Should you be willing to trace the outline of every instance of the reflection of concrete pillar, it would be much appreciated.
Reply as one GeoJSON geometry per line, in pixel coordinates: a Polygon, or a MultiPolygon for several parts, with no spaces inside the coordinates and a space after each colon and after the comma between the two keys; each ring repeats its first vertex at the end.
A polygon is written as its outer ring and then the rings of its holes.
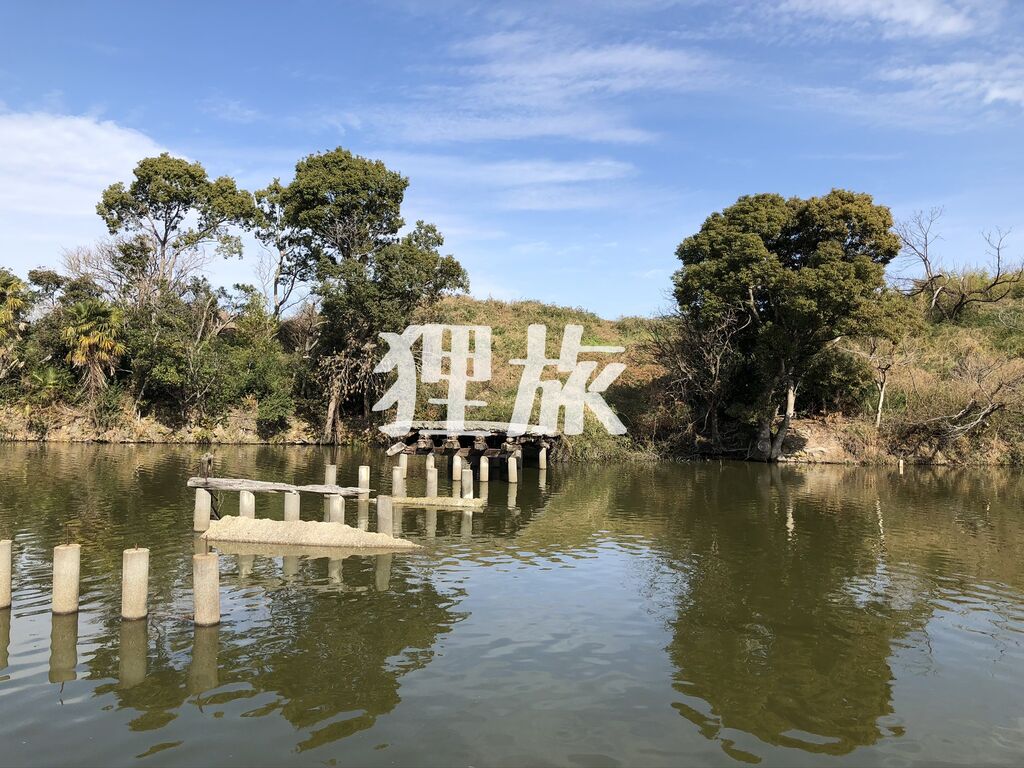
{"type": "Polygon", "coordinates": [[[543,470],[547,469],[547,447],[541,447],[538,454],[538,465],[539,469],[543,470]]]}
{"type": "Polygon", "coordinates": [[[328,506],[324,520],[327,522],[344,523],[344,498],[340,495],[334,494],[327,496],[328,506]]]}
{"type": "Polygon", "coordinates": [[[541,469],[538,473],[538,485],[541,490],[544,490],[546,487],[546,479],[547,469],[541,469]]]}
{"type": "Polygon", "coordinates": [[[402,506],[393,507],[393,526],[392,533],[394,537],[401,538],[403,534],[403,520],[404,510],[402,506]]]}
{"type": "Polygon", "coordinates": [[[253,569],[255,556],[251,554],[239,554],[237,557],[237,564],[239,576],[241,579],[245,579],[251,576],[253,569]]]}
{"type": "Polygon", "coordinates": [[[240,491],[239,496],[239,517],[255,518],[255,497],[253,493],[249,491],[240,491]]]}
{"type": "Polygon", "coordinates": [[[425,518],[426,532],[426,536],[429,538],[433,538],[436,536],[437,512],[435,509],[427,509],[425,518]]]}
{"type": "Polygon", "coordinates": [[[290,491],[285,493],[284,500],[284,520],[289,521],[295,521],[300,520],[300,516],[301,497],[299,493],[295,491],[290,491]]]}
{"type": "Polygon", "coordinates": [[[465,538],[471,537],[472,533],[472,526],[473,516],[472,512],[466,511],[461,512],[461,518],[460,533],[465,538]]]}
{"type": "Polygon", "coordinates": [[[12,540],[0,540],[0,610],[10,607],[12,603],[12,540]]]}
{"type": "Polygon", "coordinates": [[[337,465],[333,464],[327,464],[325,467],[325,476],[324,485],[337,485],[337,465]]]}
{"type": "Polygon", "coordinates": [[[369,490],[370,472],[370,467],[366,465],[361,465],[358,469],[358,486],[362,493],[360,494],[368,494],[369,490]]]}
{"type": "Polygon", "coordinates": [[[473,499],[473,474],[472,469],[468,468],[463,469],[461,474],[462,488],[462,498],[469,499],[473,499]]]}
{"type": "Polygon", "coordinates": [[[192,659],[187,671],[186,686],[189,694],[199,694],[219,686],[218,672],[219,634],[220,630],[218,626],[209,626],[203,627],[197,626],[194,630],[194,637],[192,659]]]}
{"type": "Polygon", "coordinates": [[[211,494],[207,490],[200,488],[196,488],[195,495],[193,530],[199,532],[207,530],[210,524],[212,500],[211,494]]]}
{"type": "Polygon", "coordinates": [[[514,484],[518,483],[518,463],[515,456],[509,456],[507,460],[507,469],[508,481],[510,484],[514,484]]]}
{"type": "Polygon", "coordinates": [[[480,456],[478,471],[479,477],[479,482],[484,483],[489,482],[489,469],[490,463],[489,458],[485,454],[480,456]]]}
{"type": "Polygon", "coordinates": [[[332,583],[339,584],[343,583],[343,571],[342,566],[343,562],[343,558],[333,558],[328,560],[327,570],[328,576],[328,580],[332,583]]]}
{"type": "Polygon", "coordinates": [[[407,479],[408,473],[408,454],[404,453],[400,453],[398,457],[398,466],[401,470],[401,475],[403,480],[407,479]]]}
{"type": "Polygon", "coordinates": [[[461,478],[463,460],[460,454],[456,454],[452,456],[451,463],[451,469],[452,471],[451,478],[453,482],[460,482],[461,478]]]}
{"type": "Polygon", "coordinates": [[[202,534],[198,534],[193,537],[193,554],[206,554],[209,550],[208,541],[204,538],[202,534]]]}
{"type": "Polygon", "coordinates": [[[377,496],[377,532],[392,535],[393,531],[393,522],[392,499],[388,496],[377,496]]]}
{"type": "Polygon", "coordinates": [[[361,499],[357,501],[357,528],[364,531],[368,529],[369,523],[369,499],[361,499]]]}
{"type": "Polygon", "coordinates": [[[509,509],[513,509],[516,507],[517,499],[517,484],[509,484],[508,489],[508,500],[507,505],[509,509]]]}
{"type": "Polygon", "coordinates": [[[80,551],[80,545],[74,544],[61,545],[54,548],[53,574],[52,612],[56,614],[66,614],[77,613],[79,606],[80,551]]]}
{"type": "Polygon", "coordinates": [[[123,619],[130,620],[144,619],[148,614],[148,604],[149,548],[135,548],[123,550],[122,569],[122,593],[121,614],[123,619]]]}
{"type": "Polygon", "coordinates": [[[405,480],[403,476],[403,471],[401,467],[397,466],[392,468],[392,496],[397,497],[401,497],[406,495],[405,490],[405,480]]]}
{"type": "Polygon", "coordinates": [[[295,555],[286,555],[282,557],[282,572],[285,579],[290,579],[295,578],[298,574],[300,562],[299,556],[295,555]]]}
{"type": "Polygon", "coordinates": [[[65,615],[57,614],[52,615],[49,667],[49,682],[54,683],[61,683],[77,679],[76,670],[77,660],[78,620],[77,612],[65,615]]]}
{"type": "Polygon", "coordinates": [[[193,579],[194,621],[197,626],[211,626],[219,624],[221,619],[219,585],[219,568],[218,555],[214,553],[193,556],[193,579]]]}
{"type": "Polygon", "coordinates": [[[426,471],[426,497],[432,498],[437,496],[438,484],[437,470],[436,467],[429,467],[426,471]]]}
{"type": "Polygon", "coordinates": [[[9,660],[10,629],[11,616],[11,612],[10,608],[0,609],[0,670],[4,669],[8,666],[9,660]]]}
{"type": "Polygon", "coordinates": [[[381,554],[376,556],[375,571],[375,585],[377,591],[383,592],[389,589],[391,575],[393,554],[381,554]]]}
{"type": "Polygon", "coordinates": [[[120,630],[118,679],[121,689],[128,689],[142,682],[146,675],[148,648],[148,621],[132,621],[122,622],[120,630]]]}

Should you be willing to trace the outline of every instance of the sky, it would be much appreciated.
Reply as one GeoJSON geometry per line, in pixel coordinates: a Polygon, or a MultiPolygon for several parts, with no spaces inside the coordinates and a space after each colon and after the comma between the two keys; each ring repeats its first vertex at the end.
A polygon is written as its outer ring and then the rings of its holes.
{"type": "MultiPolygon", "coordinates": [[[[507,300],[525,298],[588,308],[607,318],[667,310],[677,243],[742,194],[820,195],[837,186],[870,193],[902,219],[918,210],[941,207],[939,257],[956,266],[985,263],[984,231],[1010,228],[1010,256],[1024,253],[1024,2],[989,0],[808,0],[467,3],[437,0],[427,3],[3,3],[0,7],[0,265],[23,275],[33,266],[59,266],[64,250],[94,243],[107,234],[94,210],[103,187],[129,178],[138,159],[164,151],[202,162],[212,176],[227,174],[252,191],[278,177],[287,183],[300,157],[339,146],[386,163],[410,179],[403,216],[436,223],[469,273],[473,295],[507,300]]],[[[214,284],[257,283],[259,247],[249,240],[245,258],[210,265],[214,284]]]]}

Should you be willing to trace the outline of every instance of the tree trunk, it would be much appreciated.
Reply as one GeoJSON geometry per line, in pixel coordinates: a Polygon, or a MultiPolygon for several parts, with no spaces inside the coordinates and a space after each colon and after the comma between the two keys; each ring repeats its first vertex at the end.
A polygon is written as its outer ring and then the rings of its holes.
{"type": "Polygon", "coordinates": [[[875,425],[876,429],[880,428],[883,407],[887,386],[887,377],[883,376],[878,387],[879,393],[876,410],[875,425]]]}
{"type": "Polygon", "coordinates": [[[797,386],[795,382],[791,380],[787,380],[786,393],[786,408],[782,424],[779,428],[772,441],[770,456],[770,461],[776,461],[782,454],[783,445],[795,413],[795,405],[797,386]]]}
{"type": "Polygon", "coordinates": [[[330,381],[330,396],[323,428],[322,437],[323,442],[328,443],[332,443],[336,441],[337,430],[336,425],[340,403],[340,395],[341,383],[337,373],[332,373],[330,381]]]}

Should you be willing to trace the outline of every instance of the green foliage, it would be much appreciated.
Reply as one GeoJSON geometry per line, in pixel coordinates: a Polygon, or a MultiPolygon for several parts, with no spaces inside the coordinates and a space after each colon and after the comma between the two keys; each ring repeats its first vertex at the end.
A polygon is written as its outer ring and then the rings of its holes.
{"type": "Polygon", "coordinates": [[[119,338],[123,315],[119,308],[97,299],[87,299],[69,306],[64,319],[63,338],[70,348],[66,359],[73,367],[81,371],[83,388],[91,402],[107,384],[107,375],[114,373],[118,360],[125,349],[119,338]]]}
{"type": "Polygon", "coordinates": [[[259,401],[256,419],[258,434],[265,439],[269,438],[286,429],[294,412],[294,404],[291,397],[285,392],[279,391],[272,391],[259,401]]]}

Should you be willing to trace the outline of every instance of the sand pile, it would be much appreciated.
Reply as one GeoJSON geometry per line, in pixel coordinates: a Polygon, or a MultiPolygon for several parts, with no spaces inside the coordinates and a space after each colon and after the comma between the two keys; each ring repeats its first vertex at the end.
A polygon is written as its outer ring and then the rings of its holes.
{"type": "Polygon", "coordinates": [[[266,519],[226,516],[219,520],[211,521],[209,529],[203,534],[203,538],[209,541],[241,542],[323,548],[332,547],[370,549],[391,551],[419,549],[419,545],[407,540],[361,530],[341,523],[309,521],[279,521],[266,519]]]}

